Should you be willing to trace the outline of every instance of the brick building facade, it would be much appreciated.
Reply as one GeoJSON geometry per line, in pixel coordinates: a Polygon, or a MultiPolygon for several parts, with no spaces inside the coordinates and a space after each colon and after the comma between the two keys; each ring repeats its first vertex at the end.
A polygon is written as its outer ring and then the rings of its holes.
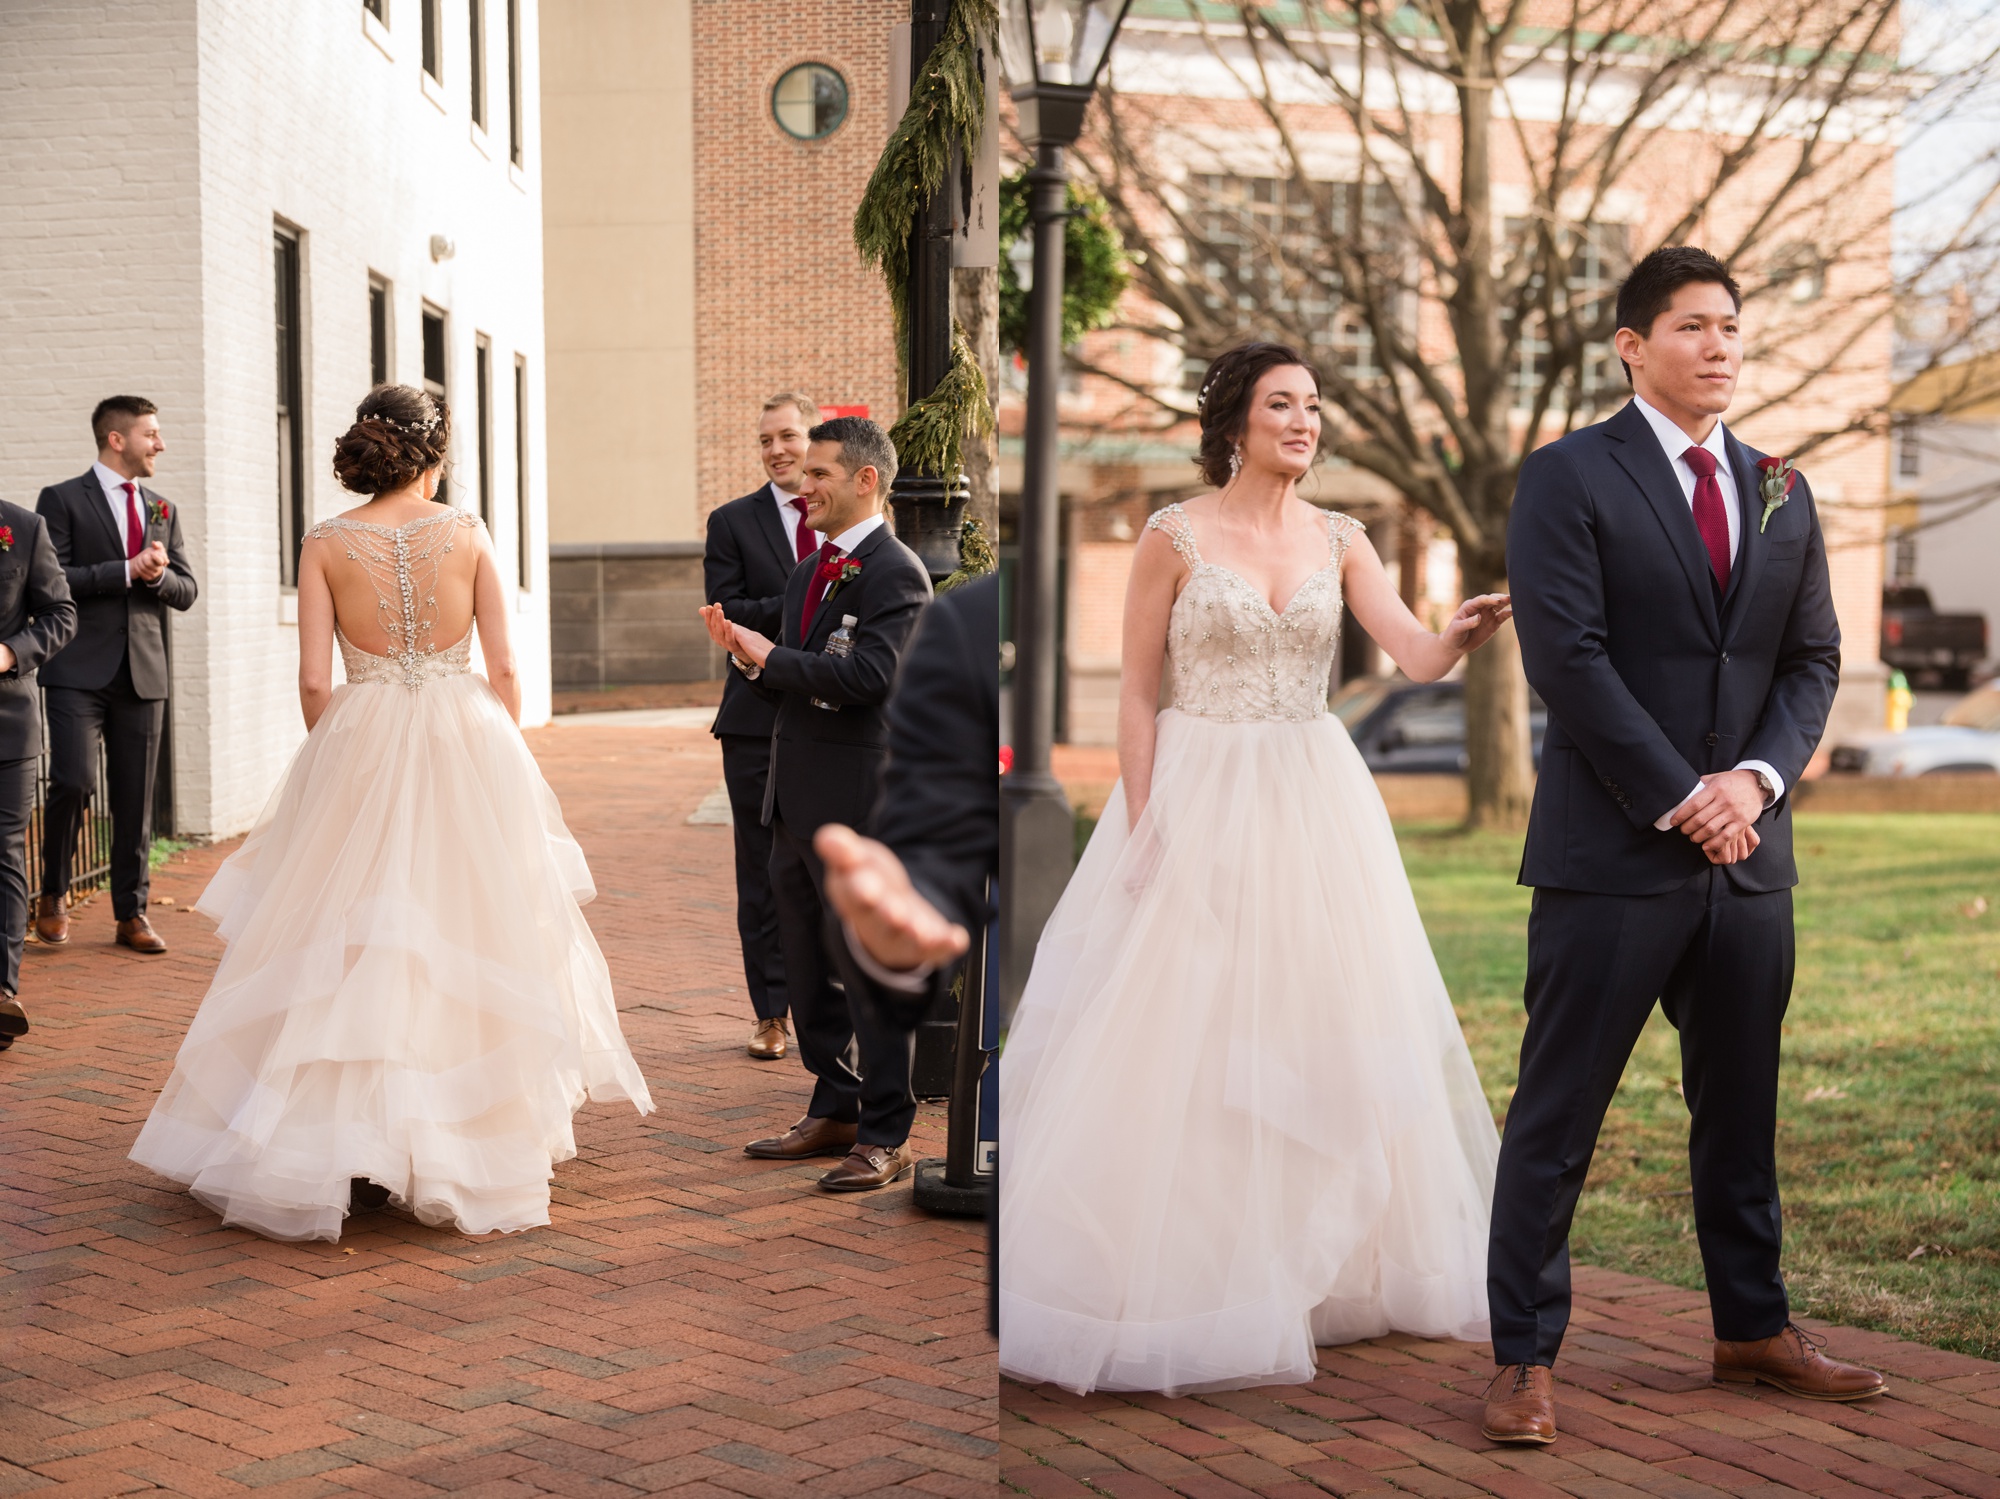
{"type": "Polygon", "coordinates": [[[550,162],[548,208],[551,502],[558,684],[575,687],[712,677],[720,670],[694,612],[701,601],[700,544],[707,511],[762,482],[754,434],[764,396],[785,388],[887,420],[897,410],[896,369],[887,296],[878,275],[862,266],[851,242],[851,218],[889,129],[890,30],[907,10],[870,0],[549,0],[543,23],[550,162]],[[842,84],[843,104],[789,130],[779,121],[779,85],[806,64],[830,72],[842,84]]]}
{"type": "Polygon", "coordinates": [[[177,830],[225,837],[251,824],[301,739],[292,553],[298,531],[359,501],[334,481],[327,455],[378,372],[413,385],[438,377],[456,416],[451,498],[484,509],[512,591],[528,723],[549,712],[541,413],[542,343],[536,0],[450,0],[279,7],[248,0],[111,0],[89,6],[26,0],[8,5],[0,45],[0,497],[31,506],[42,486],[82,473],[94,457],[87,420],[97,399],[119,391],[157,402],[166,444],[156,488],[179,506],[201,599],[173,622],[172,765],[177,830]],[[483,434],[477,393],[482,365],[488,393],[483,434]]]}

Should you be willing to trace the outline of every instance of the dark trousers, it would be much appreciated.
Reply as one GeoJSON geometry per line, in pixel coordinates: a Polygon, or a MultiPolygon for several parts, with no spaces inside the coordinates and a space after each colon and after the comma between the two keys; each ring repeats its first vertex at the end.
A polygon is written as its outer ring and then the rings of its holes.
{"type": "Polygon", "coordinates": [[[771,869],[793,1021],[800,1059],[817,1080],[807,1112],[813,1117],[858,1124],[857,1143],[897,1147],[907,1140],[916,1109],[910,1081],[914,1054],[914,1031],[889,1023],[864,988],[844,991],[835,986],[825,944],[839,934],[829,923],[823,897],[824,869],[808,840],[789,831],[781,819],[774,819],[771,869]]]}
{"type": "Polygon", "coordinates": [[[29,894],[27,886],[25,838],[34,792],[37,761],[33,758],[0,762],[0,956],[0,989],[18,994],[23,949],[29,915],[29,894]]]}
{"type": "Polygon", "coordinates": [[[1489,1255],[1489,1300],[1496,1363],[1554,1364],[1571,1312],[1568,1234],[1603,1118],[1656,997],[1681,1036],[1683,1092],[1691,1115],[1689,1153],[1697,1234],[1717,1338],[1748,1341],[1779,1333],[1790,1315],[1779,1267],[1781,1219],[1774,1149],[1781,1027],[1794,977],[1794,942],[1791,892],[1743,893],[1715,866],[1663,896],[1625,897],[1538,888],[1533,897],[1519,1085],[1509,1106],[1497,1171],[1489,1255]]]}
{"type": "Polygon", "coordinates": [[[736,915],[747,988],[758,1020],[783,1019],[787,1013],[786,982],[770,873],[772,832],[761,820],[771,754],[770,738],[720,734],[725,782],[733,820],[737,904],[736,915]]]}
{"type": "Polygon", "coordinates": [[[127,664],[122,660],[112,680],[101,689],[46,687],[50,750],[50,778],[45,809],[42,894],[53,897],[68,892],[76,844],[94,787],[98,743],[106,750],[111,821],[110,877],[115,918],[122,920],[145,914],[149,896],[151,821],[164,700],[139,698],[134,689],[127,664]]]}

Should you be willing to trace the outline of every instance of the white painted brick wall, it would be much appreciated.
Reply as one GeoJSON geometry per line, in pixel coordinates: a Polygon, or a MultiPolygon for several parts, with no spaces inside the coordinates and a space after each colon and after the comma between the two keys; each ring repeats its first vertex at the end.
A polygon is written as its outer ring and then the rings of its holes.
{"type": "Polygon", "coordinates": [[[360,0],[277,6],[261,0],[132,0],[123,4],[8,0],[0,38],[0,497],[31,504],[41,485],[80,472],[91,460],[87,413],[101,395],[128,389],[159,402],[168,446],[157,487],[180,504],[202,601],[176,624],[176,799],[183,828],[226,836],[254,820],[303,735],[296,699],[297,638],[285,615],[279,576],[272,239],[274,216],[303,231],[307,479],[310,517],[326,517],[359,502],[333,480],[329,452],[369,382],[368,273],[393,283],[392,379],[421,380],[420,301],[449,312],[448,380],[458,433],[457,499],[474,503],[474,336],[493,343],[494,534],[511,584],[515,543],[513,357],[529,363],[532,584],[513,620],[527,687],[524,721],[549,713],[539,159],[534,0],[522,0],[526,171],[507,165],[505,0],[487,0],[488,147],[475,146],[468,102],[469,0],[444,0],[443,109],[421,86],[415,0],[391,6],[390,58],[364,34],[360,0]],[[434,232],[456,242],[456,257],[433,264],[427,247],[434,232]]]}

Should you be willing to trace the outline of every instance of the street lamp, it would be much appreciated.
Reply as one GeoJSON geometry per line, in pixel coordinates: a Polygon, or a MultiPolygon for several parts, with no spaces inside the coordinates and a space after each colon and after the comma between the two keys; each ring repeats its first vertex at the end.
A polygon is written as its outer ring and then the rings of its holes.
{"type": "Polygon", "coordinates": [[[1057,589],[1059,541],[1058,426],[1066,200],[1064,150],[1078,139],[1097,80],[1131,0],[1001,0],[998,39],[1003,71],[1017,112],[1017,134],[1037,155],[1029,178],[1034,267],[1029,297],[1028,387],[1014,617],[1013,766],[1001,784],[1001,980],[1003,1013],[1010,1015],[1022,992],[1040,933],[1066,885],[1073,861],[1074,817],[1050,766],[1055,706],[1057,589]]]}

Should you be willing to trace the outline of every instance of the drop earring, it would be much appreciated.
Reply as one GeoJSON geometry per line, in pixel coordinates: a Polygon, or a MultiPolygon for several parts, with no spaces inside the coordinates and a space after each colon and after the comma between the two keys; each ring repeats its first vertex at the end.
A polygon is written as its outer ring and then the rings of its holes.
{"type": "Polygon", "coordinates": [[[1232,480],[1239,474],[1242,466],[1242,457],[1240,444],[1232,447],[1230,462],[1230,475],[1232,480]]]}

